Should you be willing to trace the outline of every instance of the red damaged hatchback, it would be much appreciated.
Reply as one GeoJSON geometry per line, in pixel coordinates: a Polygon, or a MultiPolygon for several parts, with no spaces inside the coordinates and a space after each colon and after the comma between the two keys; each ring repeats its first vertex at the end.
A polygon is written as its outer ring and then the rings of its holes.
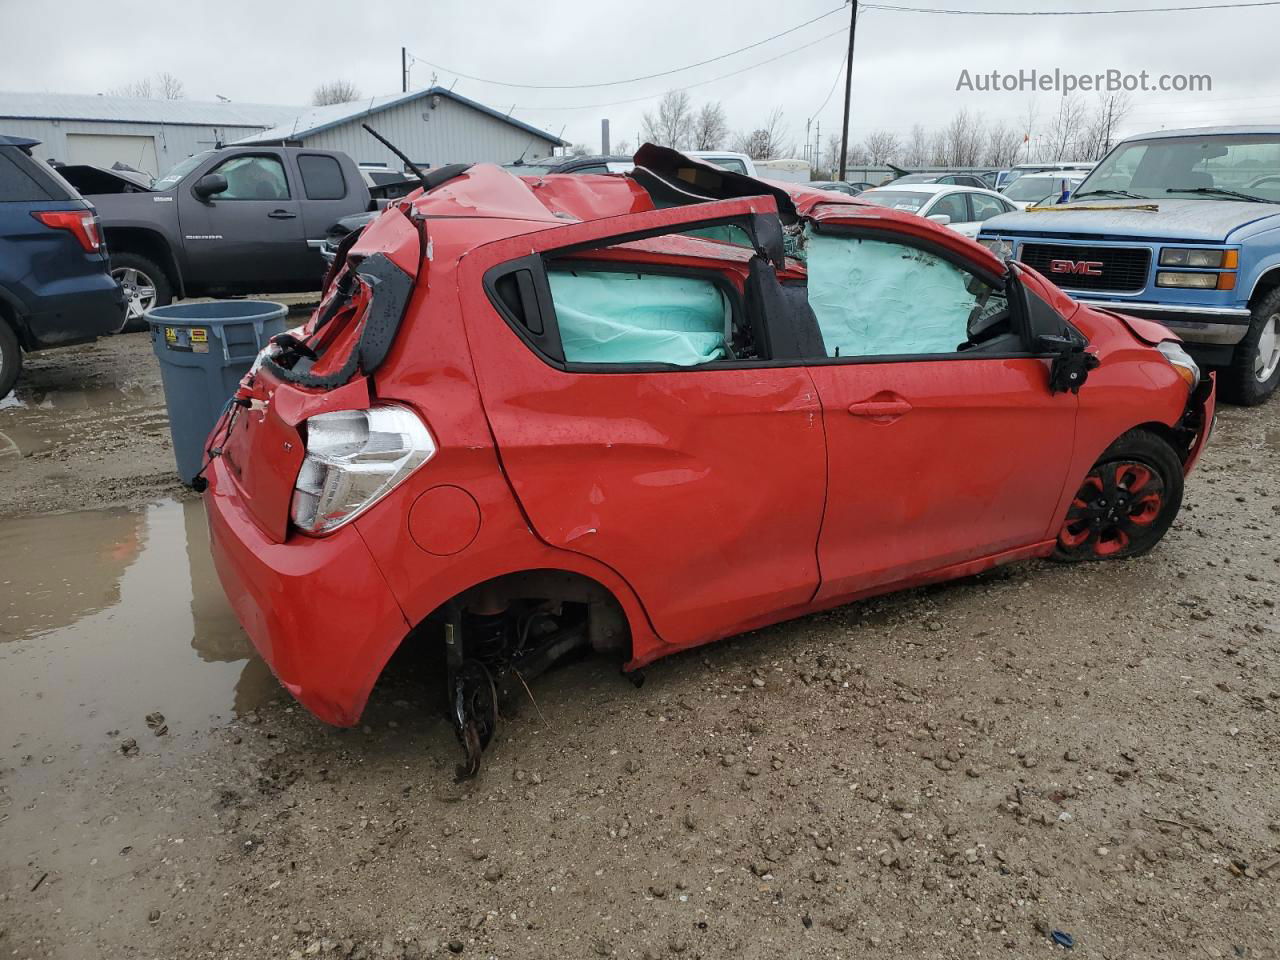
{"type": "Polygon", "coordinates": [[[877,593],[962,576],[1026,557],[1122,558],[1148,551],[1168,529],[1213,420],[1213,386],[1163,326],[1078,305],[1036,273],[927,220],[820,191],[761,182],[646,144],[629,175],[516,177],[496,166],[444,167],[343,246],[312,320],[266,349],[211,437],[206,499],[217,571],[239,619],[283,685],[322,721],[354,725],[385,663],[403,641],[443,643],[451,715],[473,773],[496,724],[495,680],[516,669],[524,679],[580,647],[617,655],[627,672],[681,649],[877,593]]]}

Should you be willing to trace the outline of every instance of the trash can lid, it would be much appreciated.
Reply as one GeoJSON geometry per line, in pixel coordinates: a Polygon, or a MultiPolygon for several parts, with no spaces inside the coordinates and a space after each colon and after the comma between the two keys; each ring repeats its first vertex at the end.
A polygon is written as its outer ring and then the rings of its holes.
{"type": "Polygon", "coordinates": [[[192,324],[208,325],[229,322],[271,321],[286,316],[288,309],[285,305],[267,301],[245,300],[216,300],[218,301],[173,304],[152,308],[144,314],[149,323],[173,325],[192,324]]]}

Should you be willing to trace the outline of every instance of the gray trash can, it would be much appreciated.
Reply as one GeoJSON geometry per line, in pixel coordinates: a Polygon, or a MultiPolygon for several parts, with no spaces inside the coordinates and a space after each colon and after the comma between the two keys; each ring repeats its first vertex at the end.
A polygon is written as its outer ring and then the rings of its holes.
{"type": "Polygon", "coordinates": [[[155,354],[159,360],[172,440],[180,479],[189,486],[203,465],[205,440],[257,354],[272,336],[286,330],[287,307],[266,301],[228,300],[205,303],[176,304],[154,308],[146,312],[155,354]]]}

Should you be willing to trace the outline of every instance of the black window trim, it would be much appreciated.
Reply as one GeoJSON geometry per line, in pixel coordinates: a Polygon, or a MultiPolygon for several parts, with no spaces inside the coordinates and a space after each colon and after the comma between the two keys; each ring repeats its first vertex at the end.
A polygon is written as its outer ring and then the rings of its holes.
{"type": "MultiPolygon", "coordinates": [[[[982,280],[1008,296],[1015,329],[1025,348],[1018,351],[971,351],[936,354],[902,354],[847,357],[723,360],[691,365],[645,362],[612,364],[565,361],[547,278],[547,261],[558,261],[573,253],[604,249],[634,240],[679,233],[708,226],[739,222],[754,236],[748,217],[733,216],[672,225],[569,245],[498,263],[484,272],[483,285],[491,305],[537,358],[552,368],[566,373],[619,374],[789,368],[887,363],[1022,359],[1054,360],[1057,353],[1032,349],[1031,306],[1027,298],[1035,295],[1022,284],[1015,269],[998,276],[940,244],[886,229],[808,221],[813,232],[897,243],[931,253],[982,280]],[[544,332],[536,335],[511,311],[497,290],[498,280],[522,269],[531,270],[544,332]]],[[[619,272],[664,272],[707,279],[707,275],[721,273],[713,267],[691,267],[612,260],[598,261],[582,258],[579,263],[611,266],[619,272]]],[[[718,277],[732,291],[735,322],[746,316],[741,294],[723,275],[718,277]]],[[[1054,311],[1065,333],[1087,344],[1086,337],[1054,311]]]]}
{"type": "MultiPolygon", "coordinates": [[[[546,262],[560,260],[573,254],[608,249],[629,242],[663,236],[685,234],[692,230],[728,224],[740,226],[757,245],[756,254],[768,258],[761,248],[761,233],[777,233],[777,246],[781,246],[781,226],[776,215],[746,213],[706,218],[623,233],[565,245],[499,263],[485,271],[482,282],[490,303],[513,331],[540,360],[557,370],[572,373],[621,373],[706,371],[771,367],[801,367],[805,361],[794,359],[716,360],[701,364],[683,365],[652,362],[615,364],[574,362],[564,360],[557,321],[546,276],[546,262]],[[534,333],[506,304],[497,288],[499,279],[523,269],[531,270],[543,328],[542,334],[534,333]],[[771,218],[777,230],[771,231],[763,221],[771,218]]],[[[624,272],[657,272],[663,270],[704,279],[714,273],[716,282],[723,282],[735,298],[732,302],[736,322],[746,316],[741,295],[718,268],[629,262],[618,260],[592,261],[584,256],[578,263],[607,263],[624,272]]]]}

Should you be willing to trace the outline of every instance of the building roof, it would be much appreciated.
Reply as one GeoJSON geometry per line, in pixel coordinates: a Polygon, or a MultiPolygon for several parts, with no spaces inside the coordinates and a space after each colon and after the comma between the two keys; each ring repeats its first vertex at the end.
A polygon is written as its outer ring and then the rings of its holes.
{"type": "Polygon", "coordinates": [[[427,89],[359,100],[348,103],[316,107],[306,110],[287,121],[280,121],[271,129],[242,138],[241,143],[261,143],[302,139],[319,132],[381,112],[406,103],[432,96],[444,97],[510,124],[528,133],[558,146],[566,146],[569,142],[443,87],[436,86],[427,89]]]}
{"type": "Polygon", "coordinates": [[[296,115],[301,108],[295,106],[179,100],[160,100],[98,95],[12,92],[0,92],[0,119],[24,119],[105,121],[229,127],[270,127],[296,115]]]}

